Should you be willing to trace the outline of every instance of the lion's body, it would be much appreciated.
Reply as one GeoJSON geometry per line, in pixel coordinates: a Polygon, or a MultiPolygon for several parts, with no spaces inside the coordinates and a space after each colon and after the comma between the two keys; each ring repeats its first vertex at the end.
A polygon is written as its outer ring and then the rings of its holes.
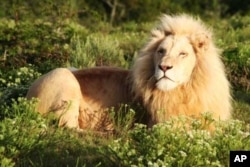
{"type": "Polygon", "coordinates": [[[92,68],[73,72],[79,83],[80,83],[83,100],[83,104],[81,106],[80,111],[79,124],[80,128],[85,129],[87,128],[100,130],[103,131],[109,131],[113,128],[108,115],[107,110],[111,108],[118,110],[121,104],[131,104],[131,97],[129,87],[128,79],[129,71],[115,68],[100,67],[102,68],[92,68]]]}
{"type": "Polygon", "coordinates": [[[59,125],[73,128],[90,129],[105,131],[112,130],[112,125],[108,117],[106,110],[114,107],[115,109],[119,108],[121,104],[130,104],[132,99],[130,94],[128,82],[128,77],[129,71],[121,69],[115,68],[99,67],[101,68],[93,68],[81,70],[75,70],[72,72],[65,68],[58,68],[46,74],[34,82],[30,88],[27,97],[29,99],[36,96],[39,100],[37,107],[38,112],[42,114],[46,114],[51,111],[56,113],[57,116],[60,117],[59,125]]]}
{"type": "Polygon", "coordinates": [[[37,111],[42,114],[46,114],[49,112],[55,112],[60,118],[59,125],[61,126],[74,127],[78,127],[79,106],[81,102],[82,96],[80,90],[80,86],[78,82],[74,76],[69,70],[62,68],[58,68],[44,75],[40,78],[35,81],[31,86],[27,94],[28,99],[34,97],[38,98],[37,111]]]}
{"type": "Polygon", "coordinates": [[[212,33],[199,21],[185,15],[173,16],[164,15],[158,27],[152,31],[152,36],[147,43],[142,49],[138,57],[135,61],[132,71],[106,67],[85,69],[71,72],[66,69],[57,69],[47,74],[35,82],[31,87],[28,93],[27,98],[36,97],[40,99],[38,106],[38,111],[44,114],[62,103],[62,101],[70,102],[73,104],[64,113],[59,109],[60,120],[61,124],[71,127],[78,127],[83,129],[110,130],[112,126],[108,117],[106,110],[111,107],[118,108],[120,104],[129,104],[138,102],[147,109],[147,114],[145,119],[148,126],[167,120],[171,117],[182,115],[199,118],[203,112],[211,112],[214,119],[226,120],[230,118],[231,104],[230,87],[224,71],[224,67],[220,59],[218,50],[214,45],[212,39],[212,33]]]}

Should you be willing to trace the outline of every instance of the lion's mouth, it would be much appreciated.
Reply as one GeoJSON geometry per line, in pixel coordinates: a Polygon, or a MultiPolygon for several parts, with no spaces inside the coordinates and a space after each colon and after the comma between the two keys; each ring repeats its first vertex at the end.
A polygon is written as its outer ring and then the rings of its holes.
{"type": "Polygon", "coordinates": [[[167,79],[165,80],[171,80],[169,81],[175,82],[175,81],[167,76],[162,76],[162,77],[158,79],[158,81],[163,80],[167,79]]]}

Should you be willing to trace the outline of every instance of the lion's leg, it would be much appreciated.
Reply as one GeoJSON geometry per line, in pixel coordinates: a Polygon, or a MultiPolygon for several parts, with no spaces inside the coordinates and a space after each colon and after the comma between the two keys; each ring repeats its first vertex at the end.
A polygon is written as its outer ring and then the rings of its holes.
{"type": "MultiPolygon", "coordinates": [[[[79,99],[75,99],[71,98],[68,97],[69,100],[66,100],[66,98],[61,98],[60,100],[63,104],[58,109],[54,110],[55,112],[55,113],[59,119],[59,126],[65,126],[71,128],[78,128],[79,126],[78,120],[79,114],[79,99]]],[[[56,106],[51,106],[54,107],[56,106]]]]}
{"type": "Polygon", "coordinates": [[[37,111],[42,114],[46,114],[51,111],[55,113],[59,118],[59,126],[66,126],[72,128],[79,128],[78,122],[79,110],[80,101],[82,97],[80,89],[80,85],[74,76],[68,69],[64,68],[58,68],[46,74],[34,82],[31,86],[27,94],[28,99],[35,97],[39,99],[37,107],[37,111]]]}

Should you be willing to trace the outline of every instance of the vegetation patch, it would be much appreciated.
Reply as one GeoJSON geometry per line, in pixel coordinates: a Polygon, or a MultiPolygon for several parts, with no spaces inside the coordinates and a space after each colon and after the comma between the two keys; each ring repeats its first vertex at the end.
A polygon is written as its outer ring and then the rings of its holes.
{"type": "MultiPolygon", "coordinates": [[[[31,2],[5,1],[1,2],[0,19],[0,166],[125,166],[229,166],[229,150],[250,150],[250,40],[250,17],[246,13],[250,10],[249,5],[242,3],[235,4],[230,0],[219,3],[215,0],[211,1],[195,1],[191,4],[186,0],[176,2],[164,1],[148,2],[140,0],[136,1],[131,0],[124,2],[117,0],[111,2],[119,2],[116,7],[109,6],[111,1],[74,0],[66,1],[54,1],[47,0],[31,2]],[[103,65],[130,68],[135,57],[144,43],[155,20],[161,12],[190,12],[190,9],[206,21],[214,30],[217,39],[216,43],[222,50],[222,58],[226,67],[227,75],[232,85],[232,92],[234,100],[234,108],[231,120],[223,122],[215,122],[217,129],[211,134],[205,130],[200,121],[189,118],[179,117],[157,125],[149,129],[141,124],[132,125],[133,117],[136,111],[131,110],[128,106],[124,105],[114,122],[117,133],[113,134],[101,134],[96,132],[57,128],[57,120],[52,115],[45,119],[35,111],[36,99],[28,101],[24,98],[31,83],[41,75],[57,67],[68,67],[83,68],[103,65]],[[180,126],[176,127],[176,124],[181,125],[187,120],[191,123],[191,127],[180,126]],[[116,13],[112,15],[113,9],[117,9],[116,13]]],[[[214,121],[204,114],[204,120],[214,121]]],[[[114,114],[111,108],[111,116],[114,114]]]]}

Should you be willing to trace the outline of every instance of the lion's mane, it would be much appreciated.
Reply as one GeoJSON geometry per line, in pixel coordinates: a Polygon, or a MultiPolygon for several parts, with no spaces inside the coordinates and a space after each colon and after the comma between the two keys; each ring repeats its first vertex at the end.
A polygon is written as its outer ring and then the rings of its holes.
{"type": "Polygon", "coordinates": [[[211,112],[213,117],[213,118],[223,120],[230,118],[231,105],[230,86],[226,76],[223,64],[220,58],[220,53],[214,44],[212,37],[212,32],[199,20],[186,15],[177,15],[175,16],[163,15],[160,20],[159,25],[151,31],[151,37],[146,44],[141,50],[138,57],[135,61],[132,71],[132,89],[136,96],[142,100],[143,104],[147,109],[149,114],[149,120],[148,125],[150,126],[154,124],[168,119],[173,116],[182,115],[198,117],[204,112],[211,112]],[[158,46],[165,37],[170,34],[187,36],[195,51],[197,62],[192,74],[191,79],[186,83],[172,90],[164,91],[157,89],[155,85],[156,82],[154,76],[154,54],[158,46]]]}

